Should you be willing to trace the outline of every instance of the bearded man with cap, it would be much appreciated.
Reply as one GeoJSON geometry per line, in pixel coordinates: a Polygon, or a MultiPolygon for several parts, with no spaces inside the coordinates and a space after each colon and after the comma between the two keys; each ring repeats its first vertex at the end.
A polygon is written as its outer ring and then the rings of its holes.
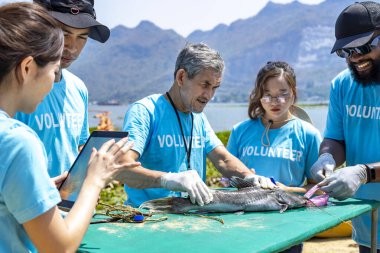
{"type": "Polygon", "coordinates": [[[110,30],[96,20],[96,16],[93,0],[34,0],[34,2],[41,5],[48,10],[49,14],[58,21],[64,33],[64,48],[61,60],[60,70],[56,75],[55,82],[51,91],[32,114],[17,113],[15,118],[25,123],[35,131],[44,144],[48,158],[48,168],[50,177],[57,177],[69,169],[79,152],[80,146],[84,145],[89,136],[88,115],[88,92],[86,87],[82,80],[67,70],[66,70],[78,57],[85,45],[88,37],[103,43],[108,40],[110,34],[110,30]]]}
{"type": "MultiPolygon", "coordinates": [[[[331,196],[341,200],[353,196],[361,199],[380,200],[380,151],[379,147],[380,141],[380,46],[380,3],[367,1],[355,3],[344,9],[336,21],[335,30],[336,41],[330,53],[335,53],[346,60],[348,68],[336,76],[331,83],[329,108],[324,139],[320,147],[320,157],[311,169],[311,173],[315,180],[320,181],[321,189],[331,196]],[[336,167],[341,165],[346,162],[346,167],[333,171],[336,167]]],[[[354,229],[353,238],[359,245],[360,252],[369,252],[371,235],[370,212],[353,220],[354,229]]],[[[377,231],[377,252],[380,252],[380,231],[377,231]]]]}

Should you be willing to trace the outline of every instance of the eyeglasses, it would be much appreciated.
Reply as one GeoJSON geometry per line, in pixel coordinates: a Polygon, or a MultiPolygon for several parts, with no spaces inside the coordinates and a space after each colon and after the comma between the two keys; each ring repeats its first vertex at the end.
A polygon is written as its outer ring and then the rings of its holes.
{"type": "Polygon", "coordinates": [[[342,48],[337,50],[336,53],[339,57],[344,58],[349,58],[355,53],[362,55],[370,53],[375,47],[377,47],[380,41],[380,36],[379,36],[375,38],[370,42],[358,47],[350,48],[342,48]]]}
{"type": "Polygon", "coordinates": [[[260,100],[262,103],[266,103],[268,104],[274,102],[274,101],[278,103],[282,104],[287,102],[291,96],[291,94],[289,93],[285,94],[283,94],[279,96],[273,97],[269,95],[267,95],[263,96],[260,100]]]}

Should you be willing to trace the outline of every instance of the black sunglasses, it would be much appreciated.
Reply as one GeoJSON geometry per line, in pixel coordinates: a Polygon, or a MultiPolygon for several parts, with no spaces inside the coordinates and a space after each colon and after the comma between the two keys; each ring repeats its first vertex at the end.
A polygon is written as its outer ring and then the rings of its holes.
{"type": "Polygon", "coordinates": [[[373,49],[378,46],[380,40],[380,36],[378,36],[371,40],[371,42],[369,42],[361,46],[352,48],[342,48],[337,50],[336,53],[339,57],[344,58],[349,58],[355,53],[362,55],[370,53],[372,50],[373,49]]]}

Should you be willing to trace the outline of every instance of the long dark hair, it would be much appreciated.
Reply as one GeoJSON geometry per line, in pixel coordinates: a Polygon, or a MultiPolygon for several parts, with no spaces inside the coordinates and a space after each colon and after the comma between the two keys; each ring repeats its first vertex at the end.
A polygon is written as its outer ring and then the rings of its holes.
{"type": "Polygon", "coordinates": [[[280,61],[276,61],[274,62],[269,62],[263,67],[259,71],[256,78],[255,86],[250,95],[249,102],[248,111],[248,115],[251,119],[255,119],[260,117],[264,115],[264,109],[260,101],[264,94],[265,85],[268,79],[276,77],[283,76],[292,90],[294,101],[295,102],[297,98],[296,83],[296,78],[295,73],[292,67],[288,63],[280,61]]]}
{"type": "Polygon", "coordinates": [[[0,7],[0,82],[12,69],[17,67],[23,59],[29,56],[33,57],[39,67],[43,67],[50,63],[59,60],[61,56],[64,41],[62,32],[57,23],[47,12],[44,8],[32,3],[23,3],[19,2],[4,5],[0,7]]]}

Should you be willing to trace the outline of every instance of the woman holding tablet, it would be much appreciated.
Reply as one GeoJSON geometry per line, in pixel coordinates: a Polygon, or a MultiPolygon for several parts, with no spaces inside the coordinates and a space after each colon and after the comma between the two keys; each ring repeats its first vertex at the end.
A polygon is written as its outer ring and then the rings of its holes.
{"type": "Polygon", "coordinates": [[[63,35],[61,30],[45,10],[32,3],[14,3],[1,6],[0,11],[0,162],[0,239],[0,252],[74,252],[79,245],[85,233],[94,210],[101,189],[122,170],[140,165],[136,163],[117,165],[115,160],[126,152],[131,146],[124,147],[127,141],[126,137],[115,144],[114,140],[108,141],[98,150],[93,150],[88,166],[87,173],[82,189],[75,204],[64,220],[61,216],[56,204],[61,201],[58,191],[50,179],[47,172],[47,157],[42,144],[33,130],[11,117],[18,111],[29,113],[35,110],[36,106],[40,103],[50,90],[59,67],[63,44],[63,35]]]}

